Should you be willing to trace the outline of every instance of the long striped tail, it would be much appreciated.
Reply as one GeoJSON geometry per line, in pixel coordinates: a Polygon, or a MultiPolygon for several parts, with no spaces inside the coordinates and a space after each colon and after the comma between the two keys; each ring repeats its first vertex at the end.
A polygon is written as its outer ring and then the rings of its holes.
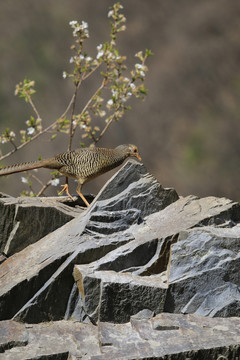
{"type": "Polygon", "coordinates": [[[42,160],[36,161],[26,162],[9,166],[4,168],[0,169],[0,176],[10,175],[11,174],[35,169],[44,167],[49,168],[57,168],[53,166],[56,165],[56,161],[55,159],[45,159],[47,160],[42,160]]]}

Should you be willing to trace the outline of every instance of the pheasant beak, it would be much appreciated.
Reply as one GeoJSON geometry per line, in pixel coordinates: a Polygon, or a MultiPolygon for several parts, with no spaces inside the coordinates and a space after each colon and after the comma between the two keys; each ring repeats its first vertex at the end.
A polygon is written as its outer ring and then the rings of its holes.
{"type": "Polygon", "coordinates": [[[137,154],[135,155],[137,159],[141,161],[142,160],[139,154],[137,154]]]}

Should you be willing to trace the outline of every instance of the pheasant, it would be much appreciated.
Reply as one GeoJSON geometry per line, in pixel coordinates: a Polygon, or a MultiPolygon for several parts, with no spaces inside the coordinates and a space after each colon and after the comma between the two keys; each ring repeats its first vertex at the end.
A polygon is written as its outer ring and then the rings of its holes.
{"type": "MultiPolygon", "coordinates": [[[[135,157],[140,160],[141,160],[138,149],[135,145],[129,144],[124,145],[120,145],[113,149],[91,147],[78,149],[62,153],[50,158],[37,161],[27,162],[13,165],[0,169],[0,176],[3,176],[32,169],[43,168],[53,169],[58,171],[67,177],[77,179],[78,183],[76,191],[88,207],[90,205],[83,195],[81,191],[83,184],[116,167],[122,164],[125,159],[129,157],[135,157]]],[[[67,195],[71,198],[68,188],[68,184],[64,184],[61,192],[66,191],[67,195]]]]}

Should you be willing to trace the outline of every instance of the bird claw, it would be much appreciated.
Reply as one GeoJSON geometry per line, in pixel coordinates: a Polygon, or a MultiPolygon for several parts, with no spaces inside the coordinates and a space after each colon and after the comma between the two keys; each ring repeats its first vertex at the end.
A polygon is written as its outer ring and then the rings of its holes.
{"type": "MultiPolygon", "coordinates": [[[[64,188],[59,192],[59,196],[60,195],[65,191],[69,197],[73,200],[74,200],[72,196],[70,194],[68,188],[68,184],[63,184],[65,185],[60,185],[64,188]]],[[[86,205],[88,208],[89,206],[90,205],[81,192],[77,191],[78,195],[79,195],[86,205]]]]}
{"type": "Polygon", "coordinates": [[[73,200],[75,200],[73,198],[69,192],[68,188],[68,184],[63,184],[65,185],[60,185],[64,188],[59,192],[59,196],[60,195],[65,191],[68,196],[73,200]]]}

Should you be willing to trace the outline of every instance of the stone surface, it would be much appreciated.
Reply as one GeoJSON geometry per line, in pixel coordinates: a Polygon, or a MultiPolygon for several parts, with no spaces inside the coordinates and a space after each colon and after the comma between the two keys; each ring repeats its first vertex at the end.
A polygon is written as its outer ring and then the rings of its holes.
{"type": "Polygon", "coordinates": [[[178,242],[172,246],[168,294],[166,304],[165,311],[189,313],[193,313],[205,316],[240,316],[240,225],[230,228],[221,228],[207,227],[197,228],[180,233],[178,242]]]}
{"type": "MultiPolygon", "coordinates": [[[[101,308],[102,304],[108,302],[107,291],[104,298],[99,300],[99,293],[100,281],[98,275],[99,271],[113,270],[117,272],[131,273],[135,275],[141,275],[147,278],[150,283],[155,275],[161,284],[166,278],[166,272],[168,264],[171,270],[172,260],[169,264],[171,245],[178,240],[178,235],[186,225],[188,229],[196,226],[200,226],[205,222],[215,222],[229,225],[229,219],[238,219],[239,209],[239,205],[226,199],[210,198],[200,199],[191,196],[189,197],[180,199],[162,210],[146,217],[142,223],[130,226],[127,232],[133,235],[134,240],[122,245],[95,261],[86,265],[79,267],[85,273],[88,280],[84,282],[84,289],[80,295],[76,293],[76,287],[72,291],[71,304],[69,304],[72,313],[67,315],[80,320],[86,319],[86,311],[90,317],[96,321],[96,311],[97,307],[101,308]],[[91,278],[95,277],[94,281],[89,279],[89,273],[91,278]]],[[[170,290],[168,296],[164,304],[164,310],[170,312],[174,311],[170,290]]],[[[119,322],[121,318],[117,311],[107,317],[102,319],[109,321],[119,322]]],[[[109,291],[109,297],[114,296],[118,285],[114,286],[109,279],[106,286],[114,288],[109,291]]],[[[177,293],[178,300],[175,303],[183,304],[184,297],[177,293]]],[[[126,321],[132,313],[130,311],[122,317],[122,321],[126,321]]],[[[235,315],[236,306],[232,305],[234,310],[231,312],[231,316],[235,315]]],[[[119,302],[117,308],[123,308],[119,302]]],[[[141,286],[136,292],[141,292],[141,286]]],[[[160,293],[161,299],[165,298],[160,293]]],[[[128,304],[128,299],[124,301],[128,304]]],[[[136,312],[141,309],[136,308],[136,312]]],[[[187,260],[190,256],[188,253],[187,260]]],[[[150,309],[154,310],[151,306],[150,309]]],[[[179,308],[175,311],[178,312],[179,308]]]]}
{"type": "Polygon", "coordinates": [[[113,271],[96,271],[91,273],[87,267],[83,265],[77,265],[74,269],[74,276],[79,292],[79,297],[76,302],[75,308],[81,308],[81,311],[77,313],[76,311],[68,316],[80,321],[85,321],[88,316],[95,322],[99,321],[119,323],[129,322],[131,316],[146,308],[155,313],[163,312],[163,306],[165,301],[167,285],[162,282],[158,277],[143,277],[134,275],[127,273],[117,273],[113,271]],[[79,313],[80,318],[76,318],[79,313]]]}
{"type": "Polygon", "coordinates": [[[101,323],[97,326],[64,320],[56,322],[33,324],[20,324],[10,320],[0,322],[0,359],[7,360],[47,359],[75,359],[80,358],[84,360],[148,359],[198,359],[237,359],[240,355],[240,318],[210,318],[191,315],[181,315],[164,313],[149,319],[140,319],[132,318],[129,323],[123,324],[101,323]]]}
{"type": "Polygon", "coordinates": [[[92,205],[94,212],[103,211],[111,212],[112,211],[116,212],[128,209],[138,209],[141,213],[141,218],[154,213],[165,208],[170,204],[176,201],[179,197],[177,193],[174,189],[170,188],[165,189],[151,174],[149,174],[143,164],[133,159],[129,159],[125,164],[104,186],[94,200],[92,205]]]}
{"type": "MultiPolygon", "coordinates": [[[[126,166],[132,182],[134,182],[134,173],[136,178],[134,187],[127,181],[122,183],[118,197],[116,193],[117,189],[115,182],[119,182],[116,174],[112,179],[101,191],[97,198],[104,196],[105,200],[100,201],[102,208],[96,199],[85,212],[61,227],[20,252],[10,257],[0,268],[0,319],[6,319],[14,317],[25,321],[34,322],[60,319],[64,316],[73,281],[72,273],[74,264],[88,263],[98,259],[117,247],[133,239],[134,235],[127,231],[129,227],[141,223],[144,216],[151,211],[150,207],[146,208],[138,199],[139,189],[147,193],[150,198],[154,198],[154,204],[157,203],[156,190],[161,188],[159,202],[161,208],[176,200],[177,196],[175,191],[166,190],[164,197],[167,201],[163,202],[162,198],[164,190],[158,182],[151,176],[147,172],[143,165],[136,162],[129,162],[119,170],[120,174],[126,166]],[[119,203],[117,199],[129,198],[126,203],[133,208],[127,207],[119,210],[119,203]],[[114,201],[118,204],[116,212],[113,209],[114,201]],[[112,204],[111,211],[107,210],[108,204],[112,204]],[[106,193],[113,197],[106,199],[106,193]],[[63,286],[65,290],[62,295],[63,286]]],[[[156,205],[153,205],[152,212],[156,211],[156,205]]]]}
{"type": "Polygon", "coordinates": [[[24,197],[14,198],[1,194],[0,199],[0,251],[9,256],[23,249],[29,245],[34,243],[49,233],[55,230],[74,218],[81,213],[80,208],[73,208],[62,203],[63,199],[59,200],[61,198],[34,198],[24,197]]]}
{"type": "MultiPolygon", "coordinates": [[[[224,356],[230,359],[239,356],[239,318],[233,317],[239,314],[239,276],[240,204],[224,198],[207,197],[200,199],[194,196],[179,198],[175,190],[163,188],[146,170],[143,165],[130,160],[108,182],[86,210],[69,206],[76,206],[76,201],[62,205],[63,197],[50,204],[51,199],[41,200],[38,211],[44,213],[45,204],[48,208],[47,212],[57,219],[58,211],[70,213],[73,219],[38,240],[35,235],[35,222],[31,221],[34,211],[32,206],[21,204],[7,196],[1,197],[2,205],[7,215],[2,222],[2,228],[15,240],[8,246],[17,249],[17,230],[30,218],[22,231],[24,247],[28,244],[28,235],[34,233],[33,243],[8,258],[3,253],[0,259],[0,319],[5,320],[0,323],[0,358],[13,359],[128,359],[147,359],[220,358],[224,356]],[[18,226],[14,220],[25,210],[26,214],[18,226]],[[4,227],[7,218],[14,222],[4,227]],[[79,320],[88,324],[74,322],[69,319],[79,320]],[[190,314],[203,314],[205,318],[190,314]],[[21,324],[8,319],[26,322],[21,324]],[[191,315],[176,314],[177,311],[191,315]]],[[[43,231],[50,231],[46,221],[43,231]]]]}

